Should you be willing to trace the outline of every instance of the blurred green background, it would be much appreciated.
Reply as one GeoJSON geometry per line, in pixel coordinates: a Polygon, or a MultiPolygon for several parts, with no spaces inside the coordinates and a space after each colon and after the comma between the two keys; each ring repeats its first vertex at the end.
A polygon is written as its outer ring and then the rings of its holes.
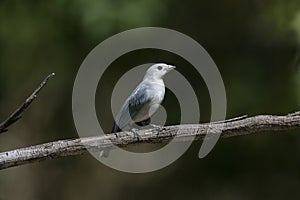
{"type": "MultiPolygon", "coordinates": [[[[208,1],[150,0],[130,1],[110,0],[76,0],[72,1],[60,0],[28,1],[0,0],[0,120],[5,119],[32,91],[47,74],[54,72],[58,75],[43,89],[38,98],[26,112],[22,120],[10,128],[9,132],[0,135],[0,152],[54,140],[78,137],[73,122],[71,106],[73,82],[82,61],[94,47],[109,36],[131,28],[147,26],[156,26],[170,28],[188,35],[197,41],[207,50],[218,66],[226,87],[228,106],[227,118],[240,115],[273,114],[286,114],[300,109],[300,71],[299,67],[300,21],[300,0],[294,0],[214,0],[208,1]]],[[[161,170],[145,174],[128,174],[116,171],[101,164],[90,155],[70,157],[8,169],[0,171],[0,199],[152,199],[300,199],[300,136],[296,130],[282,133],[267,133],[219,140],[213,151],[204,159],[197,159],[198,152],[201,142],[195,142],[181,158],[171,165],[161,170]]],[[[202,122],[208,121],[210,113],[210,103],[205,84],[201,80],[197,82],[191,67],[182,67],[187,63],[176,55],[154,50],[142,50],[122,56],[111,65],[107,73],[107,79],[101,80],[97,98],[101,102],[97,107],[99,120],[109,130],[112,123],[112,117],[109,110],[111,90],[114,84],[123,73],[136,65],[149,62],[165,61],[175,64],[180,72],[190,79],[200,100],[202,122]]],[[[174,104],[171,93],[167,93],[165,105],[174,104]]],[[[168,123],[173,124],[177,122],[176,117],[169,119],[168,123]]]]}

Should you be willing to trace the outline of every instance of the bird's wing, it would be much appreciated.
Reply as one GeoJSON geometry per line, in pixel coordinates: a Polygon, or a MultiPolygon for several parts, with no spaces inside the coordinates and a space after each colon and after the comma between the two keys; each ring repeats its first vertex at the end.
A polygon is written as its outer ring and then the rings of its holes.
{"type": "Polygon", "coordinates": [[[123,105],[116,118],[116,120],[114,124],[112,132],[116,132],[125,127],[132,122],[132,121],[139,112],[146,104],[150,102],[151,98],[150,100],[148,93],[147,95],[148,84],[147,84],[143,82],[142,83],[138,85],[136,89],[133,92],[127,99],[123,105]]]}

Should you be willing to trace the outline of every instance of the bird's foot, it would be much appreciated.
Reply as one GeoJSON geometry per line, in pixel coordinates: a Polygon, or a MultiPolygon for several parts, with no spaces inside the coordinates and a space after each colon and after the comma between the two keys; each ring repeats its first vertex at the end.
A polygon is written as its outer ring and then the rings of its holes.
{"type": "Polygon", "coordinates": [[[154,128],[158,129],[162,129],[163,127],[164,126],[153,124],[148,124],[154,128]]]}
{"type": "Polygon", "coordinates": [[[139,129],[133,128],[130,130],[133,132],[135,140],[136,138],[138,142],[139,140],[140,142],[141,138],[138,132],[139,129]]]}
{"type": "Polygon", "coordinates": [[[155,129],[156,129],[157,133],[157,137],[158,136],[160,132],[163,128],[163,126],[154,124],[148,124],[151,126],[155,129]]]}

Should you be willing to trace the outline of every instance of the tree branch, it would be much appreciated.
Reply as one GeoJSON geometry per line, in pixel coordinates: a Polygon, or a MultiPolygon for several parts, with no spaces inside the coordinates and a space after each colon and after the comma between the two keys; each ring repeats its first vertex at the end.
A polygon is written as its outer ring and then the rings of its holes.
{"type": "Polygon", "coordinates": [[[6,152],[0,153],[0,169],[3,169],[16,166],[43,161],[66,156],[79,155],[85,153],[87,149],[97,151],[107,149],[111,149],[113,144],[123,147],[137,144],[148,143],[155,143],[168,142],[176,136],[176,141],[184,141],[191,140],[195,135],[195,140],[203,140],[206,134],[213,135],[217,134],[221,131],[221,138],[252,134],[264,131],[278,131],[296,129],[300,128],[300,111],[298,112],[283,116],[265,115],[261,115],[253,117],[246,117],[244,116],[221,122],[216,122],[203,124],[187,125],[179,125],[163,127],[162,129],[151,129],[138,131],[141,138],[137,139],[132,132],[122,132],[114,134],[108,134],[104,136],[80,138],[56,141],[29,147],[14,150],[6,152]]]}
{"type": "Polygon", "coordinates": [[[17,121],[22,117],[22,114],[35,99],[40,90],[44,87],[49,79],[55,75],[54,72],[46,77],[29,97],[24,101],[22,105],[18,107],[16,111],[15,111],[4,121],[0,124],[0,134],[4,132],[8,131],[8,127],[17,121]]]}

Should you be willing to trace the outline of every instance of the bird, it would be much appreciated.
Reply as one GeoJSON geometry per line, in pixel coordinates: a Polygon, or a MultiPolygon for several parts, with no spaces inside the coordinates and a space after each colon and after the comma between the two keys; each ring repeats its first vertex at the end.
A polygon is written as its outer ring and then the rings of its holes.
{"type": "MultiPolygon", "coordinates": [[[[135,124],[139,126],[151,125],[154,127],[158,126],[151,124],[151,117],[158,109],[164,98],[165,94],[165,85],[163,80],[164,76],[172,70],[177,67],[163,63],[155,63],[149,67],[144,76],[142,81],[138,85],[124,103],[116,116],[112,129],[111,133],[115,133],[121,131],[128,126],[131,127],[135,124]]],[[[108,157],[110,151],[106,150],[100,151],[100,157],[108,157]]],[[[132,132],[136,135],[135,131],[132,132]]]]}

